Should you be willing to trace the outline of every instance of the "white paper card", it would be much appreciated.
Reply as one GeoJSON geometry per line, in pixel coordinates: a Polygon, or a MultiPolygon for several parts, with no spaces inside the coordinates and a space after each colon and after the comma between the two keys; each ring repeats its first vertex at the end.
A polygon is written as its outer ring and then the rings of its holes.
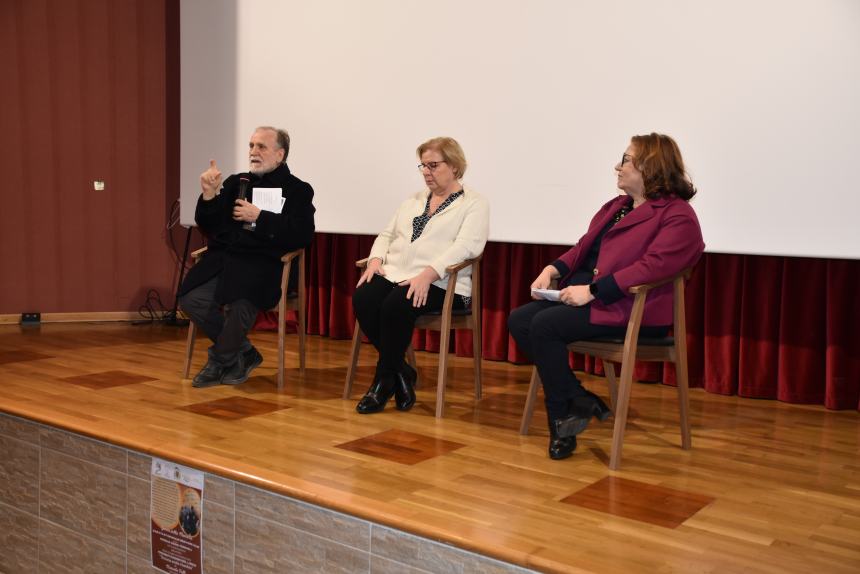
{"type": "Polygon", "coordinates": [[[252,204],[262,210],[276,213],[280,213],[285,200],[282,196],[282,192],[281,188],[254,188],[252,194],[252,204]]]}
{"type": "Polygon", "coordinates": [[[551,301],[560,301],[560,290],[540,289],[532,289],[531,292],[534,297],[538,299],[546,300],[551,301]]]}

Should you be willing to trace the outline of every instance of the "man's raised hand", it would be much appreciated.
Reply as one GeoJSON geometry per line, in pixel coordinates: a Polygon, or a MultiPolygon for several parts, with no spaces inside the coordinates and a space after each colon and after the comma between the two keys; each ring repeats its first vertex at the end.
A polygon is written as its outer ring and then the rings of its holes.
{"type": "Polygon", "coordinates": [[[221,178],[222,174],[218,168],[214,159],[210,159],[208,169],[201,174],[200,179],[203,196],[205,200],[210,200],[214,198],[221,186],[221,178]]]}

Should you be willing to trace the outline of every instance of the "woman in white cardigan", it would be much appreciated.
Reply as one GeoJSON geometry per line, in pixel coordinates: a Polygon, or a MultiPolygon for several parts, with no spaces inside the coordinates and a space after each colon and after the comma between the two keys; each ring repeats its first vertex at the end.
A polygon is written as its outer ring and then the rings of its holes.
{"type": "MultiPolygon", "coordinates": [[[[483,251],[488,236],[489,208],[487,200],[475,192],[464,188],[461,183],[467,164],[461,147],[453,138],[441,137],[426,141],[416,149],[421,163],[418,167],[428,188],[405,201],[373,244],[366,269],[359,279],[353,301],[356,318],[362,330],[380,353],[373,384],[355,408],[360,414],[381,412],[390,398],[394,395],[397,410],[407,411],[414,405],[416,372],[403,360],[418,316],[441,309],[445,297],[446,267],[477,256],[483,251]]],[[[460,271],[456,285],[455,309],[468,306],[471,293],[471,268],[460,271]]]]}

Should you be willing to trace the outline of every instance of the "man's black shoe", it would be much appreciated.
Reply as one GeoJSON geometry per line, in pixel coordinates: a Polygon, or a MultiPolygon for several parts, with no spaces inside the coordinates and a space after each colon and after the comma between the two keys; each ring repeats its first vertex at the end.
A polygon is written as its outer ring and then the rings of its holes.
{"type": "Polygon", "coordinates": [[[238,360],[225,373],[221,383],[227,385],[237,385],[245,382],[250,376],[251,371],[261,364],[263,359],[261,355],[253,345],[250,349],[240,354],[238,360]]]}
{"type": "Polygon", "coordinates": [[[551,438],[548,448],[548,454],[551,459],[556,460],[561,460],[570,457],[577,447],[577,440],[575,436],[560,438],[551,438]]]}
{"type": "Polygon", "coordinates": [[[564,418],[553,421],[555,434],[560,438],[565,438],[572,437],[581,433],[586,429],[592,416],[589,412],[587,416],[579,414],[571,414],[564,418]]]}
{"type": "Polygon", "coordinates": [[[559,460],[567,458],[571,456],[577,447],[577,441],[576,436],[559,436],[558,429],[560,420],[555,420],[549,419],[550,441],[548,447],[548,454],[551,459],[555,460],[559,460]]]}
{"type": "Polygon", "coordinates": [[[604,422],[612,413],[611,409],[606,404],[599,396],[585,389],[585,395],[577,397],[573,400],[574,405],[583,413],[590,413],[601,422],[604,422]]]}
{"type": "Polygon", "coordinates": [[[219,385],[224,377],[225,371],[224,367],[208,360],[207,362],[198,374],[194,378],[191,385],[196,388],[201,388],[219,385]]]}

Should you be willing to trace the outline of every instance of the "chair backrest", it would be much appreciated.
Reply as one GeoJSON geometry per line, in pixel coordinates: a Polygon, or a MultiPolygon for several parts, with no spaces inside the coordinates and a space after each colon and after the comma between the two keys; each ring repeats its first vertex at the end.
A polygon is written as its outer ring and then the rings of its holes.
{"type": "MultiPolygon", "coordinates": [[[[685,303],[684,298],[685,282],[691,274],[691,268],[686,268],[672,276],[656,282],[630,287],[629,292],[634,295],[634,302],[627,328],[625,339],[625,350],[627,345],[637,345],[647,295],[653,289],[671,282],[673,283],[673,333],[676,347],[679,343],[685,344],[686,338],[686,327],[684,307],[685,303]]],[[[648,360],[646,357],[641,360],[648,360]]]]}
{"type": "MultiPolygon", "coordinates": [[[[289,252],[282,256],[281,261],[283,265],[282,275],[280,284],[282,295],[282,299],[288,298],[288,291],[289,283],[292,272],[292,264],[297,258],[298,276],[298,286],[300,292],[304,290],[305,272],[305,265],[306,249],[298,249],[289,252]]],[[[190,256],[195,264],[199,261],[203,254],[207,251],[207,247],[205,246],[192,252],[190,256]]]]}
{"type": "MultiPolygon", "coordinates": [[[[423,324],[418,328],[429,328],[422,323],[432,322],[433,318],[445,315],[446,310],[450,313],[453,308],[456,282],[460,270],[472,266],[472,278],[471,313],[462,315],[452,315],[453,317],[467,319],[479,315],[481,308],[481,281],[480,264],[483,253],[477,256],[446,268],[448,279],[446,286],[446,295],[439,313],[432,315],[423,315],[418,319],[418,323],[423,324]]],[[[367,267],[368,257],[357,261],[355,264],[358,269],[363,269],[367,267]]]]}
{"type": "Polygon", "coordinates": [[[294,261],[298,269],[298,298],[297,305],[304,305],[305,281],[305,266],[306,249],[298,249],[289,252],[282,256],[281,259],[283,266],[281,281],[281,299],[279,302],[278,309],[285,305],[289,297],[289,285],[294,261]]]}
{"type": "Polygon", "coordinates": [[[661,281],[630,287],[629,292],[635,296],[624,338],[610,336],[578,341],[568,345],[569,350],[616,362],[623,362],[622,357],[631,356],[630,352],[635,348],[637,360],[649,362],[675,361],[678,354],[686,354],[686,325],[684,315],[684,293],[685,279],[691,274],[689,268],[661,281]],[[645,339],[643,344],[639,344],[639,333],[644,312],[645,303],[648,293],[653,289],[669,282],[673,283],[674,294],[673,313],[673,336],[662,339],[645,339]]]}
{"type": "Polygon", "coordinates": [[[445,268],[448,275],[448,280],[446,288],[446,296],[443,304],[442,313],[453,308],[453,302],[456,284],[459,272],[468,267],[472,267],[472,284],[471,307],[474,313],[475,308],[480,312],[481,296],[480,263],[483,252],[476,257],[445,268]]]}
{"type": "Polygon", "coordinates": [[[305,249],[298,249],[287,253],[281,257],[281,261],[284,265],[281,280],[281,288],[283,293],[287,293],[291,277],[293,275],[292,264],[296,259],[300,259],[297,263],[298,267],[299,281],[299,285],[303,284],[302,278],[304,266],[305,249]]]}
{"type": "Polygon", "coordinates": [[[191,258],[195,265],[199,260],[201,256],[207,251],[208,247],[204,246],[192,252],[190,255],[191,258]]]}
{"type": "MultiPolygon", "coordinates": [[[[631,340],[631,335],[635,334],[634,343],[638,340],[645,303],[648,293],[655,288],[673,282],[673,333],[686,333],[684,306],[685,281],[689,278],[692,268],[687,268],[663,280],[647,284],[637,285],[630,288],[628,292],[634,296],[634,301],[627,327],[624,340],[631,340]]],[[[621,337],[606,336],[593,339],[596,341],[621,344],[621,337]]],[[[668,337],[664,340],[655,341],[651,339],[652,344],[663,346],[671,345],[672,339],[668,337]]],[[[549,288],[557,289],[557,281],[553,280],[549,288]]]]}

